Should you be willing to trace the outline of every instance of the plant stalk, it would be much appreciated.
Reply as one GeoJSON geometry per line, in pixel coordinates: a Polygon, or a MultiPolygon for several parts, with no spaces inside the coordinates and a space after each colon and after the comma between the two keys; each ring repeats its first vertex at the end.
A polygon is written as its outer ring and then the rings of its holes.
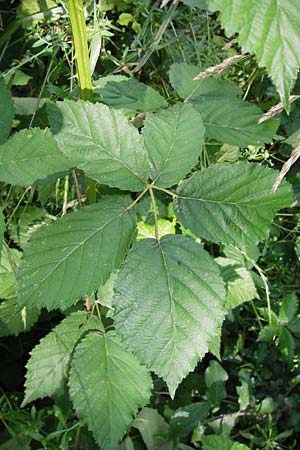
{"type": "MultiPolygon", "coordinates": [[[[94,95],[90,70],[90,65],[88,45],[87,30],[84,13],[83,0],[67,0],[68,9],[74,42],[76,63],[78,80],[80,88],[82,100],[93,102],[94,100],[94,95]]],[[[86,175],[86,200],[87,204],[91,204],[96,203],[97,196],[96,187],[96,182],[88,177],[86,175]]]]}
{"type": "Polygon", "coordinates": [[[83,4],[83,0],[67,0],[68,9],[74,42],[77,71],[78,79],[81,92],[81,99],[92,102],[94,98],[90,69],[89,52],[88,47],[87,30],[85,20],[83,4]]]}

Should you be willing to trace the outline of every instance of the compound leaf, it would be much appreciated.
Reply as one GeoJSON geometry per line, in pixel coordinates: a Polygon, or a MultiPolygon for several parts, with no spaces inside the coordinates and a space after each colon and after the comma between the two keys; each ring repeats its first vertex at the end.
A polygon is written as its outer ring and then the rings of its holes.
{"type": "Polygon", "coordinates": [[[82,334],[89,329],[101,329],[102,325],[98,318],[92,317],[89,320],[85,312],[76,312],[67,317],[58,325],[36,345],[30,354],[30,358],[26,366],[27,370],[25,386],[25,397],[22,405],[24,405],[38,398],[49,396],[62,389],[67,373],[68,366],[74,346],[82,334]]]}
{"type": "Polygon", "coordinates": [[[174,201],[174,211],[179,221],[194,233],[212,242],[232,243],[239,247],[258,243],[267,236],[271,222],[275,214],[279,209],[290,206],[292,201],[291,190],[287,182],[282,183],[276,192],[272,194],[272,187],[277,175],[275,170],[256,164],[239,162],[234,164],[217,164],[195,174],[179,186],[177,192],[178,196],[174,201]]]}
{"type": "Polygon", "coordinates": [[[265,67],[268,73],[275,85],[286,108],[288,108],[289,102],[289,95],[295,81],[300,64],[300,54],[298,50],[300,47],[300,37],[299,33],[300,25],[299,4],[298,0],[209,0],[209,6],[211,10],[220,10],[221,14],[220,18],[225,28],[227,35],[231,36],[239,32],[238,41],[242,48],[243,52],[255,53],[258,63],[261,67],[265,67]]]}
{"type": "Polygon", "coordinates": [[[176,183],[194,167],[202,150],[202,146],[204,139],[204,126],[200,114],[188,104],[176,104],[175,106],[163,111],[147,117],[144,123],[143,133],[145,146],[148,153],[150,164],[150,177],[159,187],[169,187],[176,183]]]}
{"type": "Polygon", "coordinates": [[[108,196],[102,198],[100,203],[88,206],[77,212],[73,212],[51,224],[44,226],[33,233],[24,251],[23,258],[18,271],[18,287],[20,304],[30,306],[44,306],[49,310],[56,308],[66,308],[75,303],[81,296],[88,295],[105,283],[112,271],[119,267],[129,247],[135,227],[135,217],[132,211],[126,211],[130,200],[125,196],[108,196]]]}
{"type": "Polygon", "coordinates": [[[98,444],[105,450],[112,450],[116,448],[118,443],[130,426],[133,417],[137,412],[139,407],[143,407],[150,399],[152,384],[149,372],[141,366],[135,357],[122,348],[120,338],[116,336],[114,332],[110,332],[105,335],[95,334],[88,334],[77,346],[72,360],[69,383],[71,396],[75,408],[78,414],[84,417],[98,444]]]}
{"type": "Polygon", "coordinates": [[[127,349],[134,352],[140,361],[160,376],[167,382],[171,396],[174,397],[177,386],[186,375],[193,370],[198,361],[207,352],[210,340],[217,334],[218,328],[224,318],[223,304],[225,295],[223,281],[220,276],[219,268],[210,256],[193,240],[182,235],[166,235],[161,240],[147,239],[137,242],[131,250],[124,264],[120,269],[116,283],[114,301],[116,308],[115,320],[117,332],[123,336],[123,342],[127,349]]]}
{"type": "Polygon", "coordinates": [[[143,187],[148,178],[148,166],[147,155],[142,143],[142,138],[136,128],[128,122],[124,115],[119,112],[99,103],[93,104],[82,101],[66,101],[49,105],[48,109],[51,127],[60,149],[64,152],[77,167],[84,170],[88,175],[101,183],[127,190],[138,191],[143,187]]]}
{"type": "Polygon", "coordinates": [[[16,133],[4,144],[0,148],[0,180],[8,183],[22,186],[26,186],[32,184],[38,179],[43,179],[50,175],[70,169],[72,165],[64,155],[58,150],[56,142],[48,128],[44,130],[37,128],[26,130],[22,130],[16,133]]]}

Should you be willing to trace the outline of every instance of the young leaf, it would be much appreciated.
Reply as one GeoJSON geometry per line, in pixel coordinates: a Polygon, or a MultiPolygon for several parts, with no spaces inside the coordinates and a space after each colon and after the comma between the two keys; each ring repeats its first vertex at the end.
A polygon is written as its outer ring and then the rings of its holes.
{"type": "Polygon", "coordinates": [[[24,405],[38,398],[50,396],[62,388],[67,375],[67,371],[72,352],[76,343],[82,334],[89,329],[101,329],[102,325],[98,318],[92,317],[88,320],[86,312],[76,312],[67,317],[58,325],[36,345],[30,354],[30,358],[26,367],[27,369],[25,387],[25,397],[23,401],[24,405]]]}
{"type": "Polygon", "coordinates": [[[150,399],[152,384],[150,375],[145,368],[140,365],[134,356],[123,349],[119,338],[112,331],[105,335],[91,334],[84,338],[76,348],[72,361],[69,380],[70,394],[75,408],[78,414],[84,417],[99,446],[105,450],[114,450],[120,440],[128,429],[132,421],[132,417],[137,413],[139,407],[143,407],[150,399]]]}
{"type": "Polygon", "coordinates": [[[38,128],[34,128],[29,130],[22,130],[16,133],[4,144],[0,148],[0,180],[12,184],[23,186],[30,185],[38,179],[42,179],[52,174],[70,169],[72,165],[64,155],[58,150],[56,142],[48,129],[42,130],[38,128]]]}
{"type": "Polygon", "coordinates": [[[206,130],[206,137],[224,143],[245,147],[248,145],[261,145],[265,143],[270,143],[276,137],[276,133],[279,123],[276,119],[272,119],[259,124],[258,121],[263,112],[255,105],[238,98],[221,96],[216,97],[207,95],[193,99],[193,104],[196,110],[201,114],[206,130]]]}
{"type": "Polygon", "coordinates": [[[150,164],[150,177],[159,187],[169,187],[175,184],[195,166],[202,150],[202,146],[204,139],[204,129],[201,117],[190,105],[179,103],[172,107],[159,113],[148,116],[144,123],[143,133],[145,146],[148,153],[150,164]]]}
{"type": "Polygon", "coordinates": [[[217,265],[201,246],[189,238],[181,235],[166,235],[159,241],[148,239],[137,242],[132,249],[120,270],[116,281],[114,302],[117,310],[115,317],[116,329],[122,336],[127,349],[134,352],[140,361],[160,376],[167,382],[171,396],[174,397],[177,386],[186,375],[193,370],[197,362],[208,350],[208,342],[217,334],[217,330],[224,318],[224,286],[217,265]]]}
{"type": "Polygon", "coordinates": [[[14,108],[11,93],[6,86],[4,79],[0,76],[0,145],[4,142],[9,134],[11,129],[14,116],[14,108]]]}
{"type": "Polygon", "coordinates": [[[148,450],[150,450],[157,445],[160,441],[165,441],[168,436],[169,432],[169,426],[165,420],[158,412],[156,409],[146,407],[142,409],[133,422],[131,427],[138,429],[148,450]]]}
{"type": "Polygon", "coordinates": [[[84,170],[88,175],[101,183],[127,190],[138,191],[143,187],[148,178],[148,166],[147,155],[142,143],[142,139],[137,129],[127,121],[124,115],[102,104],[92,104],[88,102],[67,100],[54,104],[50,104],[48,108],[51,127],[60,149],[64,152],[77,167],[84,170]]]}
{"type": "Polygon", "coordinates": [[[111,107],[118,109],[123,109],[132,111],[149,112],[153,112],[163,108],[166,108],[168,105],[164,98],[156,91],[150,87],[139,81],[134,79],[127,79],[120,81],[121,80],[114,81],[114,77],[110,77],[110,81],[107,82],[104,87],[95,89],[95,94],[99,95],[100,101],[111,107]]]}
{"type": "Polygon", "coordinates": [[[64,309],[75,303],[81,296],[88,295],[105,283],[112,271],[119,267],[129,247],[135,227],[135,217],[132,211],[126,211],[130,200],[125,196],[108,196],[102,198],[100,203],[88,206],[77,212],[73,212],[51,224],[41,228],[34,233],[25,248],[22,261],[18,271],[18,287],[20,303],[24,305],[44,306],[49,310],[56,308],[64,309]]]}
{"type": "Polygon", "coordinates": [[[266,67],[268,73],[275,85],[286,108],[288,108],[289,102],[289,95],[295,81],[300,64],[300,54],[298,50],[300,47],[300,37],[299,33],[300,25],[299,5],[297,0],[283,0],[285,2],[265,0],[256,1],[250,0],[209,0],[209,6],[212,11],[219,10],[221,11],[220,19],[224,26],[227,34],[229,37],[239,32],[238,41],[242,48],[243,52],[255,53],[258,63],[262,67],[266,67]]]}
{"type": "Polygon", "coordinates": [[[218,164],[196,173],[179,186],[177,192],[178,196],[174,201],[174,211],[179,221],[194,233],[212,242],[234,243],[238,247],[255,244],[267,236],[271,222],[275,214],[279,209],[290,206],[292,201],[291,190],[287,182],[283,182],[276,193],[272,193],[272,187],[277,175],[275,171],[264,166],[240,162],[233,164],[218,164]]]}
{"type": "Polygon", "coordinates": [[[239,86],[228,80],[221,80],[214,78],[208,78],[201,80],[194,81],[193,78],[202,70],[198,67],[184,63],[174,63],[171,67],[169,74],[171,85],[182,99],[192,99],[198,96],[204,95],[208,95],[232,97],[241,95],[242,92],[239,86]]]}

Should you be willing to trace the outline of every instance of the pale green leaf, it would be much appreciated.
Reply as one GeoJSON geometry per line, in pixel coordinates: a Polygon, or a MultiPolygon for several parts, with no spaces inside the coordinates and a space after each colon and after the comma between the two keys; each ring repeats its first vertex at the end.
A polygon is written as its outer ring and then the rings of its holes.
{"type": "Polygon", "coordinates": [[[1,299],[13,297],[16,297],[16,271],[21,259],[22,253],[16,249],[12,249],[5,246],[1,257],[0,268],[0,297],[1,299]]]}
{"type": "Polygon", "coordinates": [[[9,134],[11,129],[14,116],[14,108],[11,93],[6,86],[4,79],[0,76],[0,145],[5,141],[9,134]]]}
{"type": "Polygon", "coordinates": [[[202,440],[202,444],[203,450],[231,450],[231,449],[233,442],[228,436],[224,435],[205,435],[202,440]]]}
{"type": "Polygon", "coordinates": [[[22,130],[16,133],[4,144],[0,146],[0,180],[15,185],[26,186],[32,184],[38,179],[42,179],[52,174],[67,170],[71,168],[71,164],[63,154],[58,150],[57,145],[50,131],[46,129],[42,130],[38,128],[34,128],[29,130],[22,130]]]}
{"type": "Polygon", "coordinates": [[[226,309],[230,310],[240,305],[245,302],[253,300],[254,298],[258,298],[258,294],[252,277],[250,272],[246,268],[239,264],[235,261],[227,258],[217,257],[216,262],[221,266],[221,273],[224,280],[226,284],[226,309]]]}
{"type": "Polygon", "coordinates": [[[133,418],[139,408],[147,404],[150,398],[152,383],[150,375],[145,368],[140,365],[134,356],[123,349],[119,338],[112,331],[105,335],[91,334],[84,338],[76,348],[72,361],[69,381],[70,393],[75,409],[80,416],[84,417],[98,444],[105,450],[112,450],[116,448],[119,441],[128,430],[133,418]]]}
{"type": "Polygon", "coordinates": [[[38,109],[40,109],[45,103],[45,99],[36,97],[13,97],[13,101],[16,115],[31,115],[36,113],[38,109]]]}
{"type": "Polygon", "coordinates": [[[67,376],[69,362],[75,345],[81,336],[89,329],[103,329],[100,321],[95,317],[88,317],[85,311],[73,313],[67,317],[37,344],[30,353],[30,358],[26,366],[27,369],[25,387],[25,397],[23,401],[24,405],[38,398],[48,397],[62,389],[67,376]]]}
{"type": "Polygon", "coordinates": [[[205,0],[182,0],[183,3],[191,7],[196,7],[200,9],[207,9],[207,1],[205,0]]]}
{"type": "Polygon", "coordinates": [[[181,98],[185,99],[187,98],[192,99],[198,96],[220,96],[233,97],[241,95],[242,92],[239,86],[230,81],[210,77],[201,80],[193,81],[193,79],[202,69],[198,67],[184,63],[174,63],[171,67],[169,74],[170,81],[173,88],[174,88],[181,98]]]}
{"type": "Polygon", "coordinates": [[[166,108],[168,105],[164,98],[156,91],[152,88],[137,80],[133,79],[118,80],[114,82],[114,77],[110,77],[110,79],[103,88],[96,87],[95,92],[99,97],[100,101],[111,107],[118,109],[123,109],[138,112],[153,112],[163,108],[166,108]]]}
{"type": "MultiPolygon", "coordinates": [[[[155,232],[155,225],[151,225],[147,223],[143,222],[138,222],[138,229],[137,240],[139,240],[147,238],[154,238],[156,237],[155,232]]],[[[170,234],[175,234],[175,223],[168,220],[163,219],[159,219],[157,223],[158,227],[157,225],[158,237],[160,238],[165,235],[170,234]]]]}
{"type": "Polygon", "coordinates": [[[255,105],[238,98],[230,97],[217,97],[206,95],[193,99],[194,108],[201,114],[206,130],[206,137],[220,142],[242,147],[249,145],[261,145],[265,143],[270,143],[277,137],[276,133],[279,123],[277,119],[271,119],[258,125],[258,121],[263,112],[255,105]]]}
{"type": "Polygon", "coordinates": [[[54,104],[50,104],[48,108],[51,127],[59,147],[72,162],[79,168],[84,170],[88,175],[101,183],[127,190],[137,191],[142,189],[148,178],[148,164],[146,151],[143,146],[142,139],[137,129],[129,123],[123,114],[104,105],[99,103],[94,104],[82,101],[77,102],[67,100],[54,104]]]}
{"type": "Polygon", "coordinates": [[[139,360],[167,382],[172,398],[179,383],[195,366],[208,350],[208,343],[217,333],[218,327],[224,319],[224,287],[218,267],[209,254],[204,251],[201,246],[191,239],[181,235],[166,235],[161,240],[147,239],[137,242],[133,247],[119,272],[115,287],[115,296],[114,301],[116,308],[115,322],[117,331],[123,336],[123,341],[127,349],[134,352],[139,360]]]}
{"type": "Polygon", "coordinates": [[[232,243],[239,247],[258,243],[268,235],[270,225],[275,213],[282,208],[289,207],[292,202],[291,189],[287,182],[282,182],[276,193],[272,193],[272,187],[277,176],[277,172],[265,166],[249,163],[240,162],[233,164],[218,164],[196,173],[179,186],[177,192],[178,197],[174,201],[174,211],[179,221],[187,228],[197,235],[214,242],[232,243]]]}
{"type": "Polygon", "coordinates": [[[202,146],[204,139],[204,129],[201,117],[190,105],[177,103],[175,106],[161,112],[148,116],[144,123],[143,133],[145,146],[148,153],[150,164],[150,177],[159,187],[169,187],[175,184],[197,164],[199,156],[202,150],[202,146]]]}
{"type": "Polygon", "coordinates": [[[138,429],[148,450],[152,449],[154,447],[161,441],[165,441],[168,436],[169,430],[169,426],[166,422],[164,418],[160,415],[156,409],[146,407],[142,409],[133,422],[131,427],[138,429]]]}
{"type": "Polygon", "coordinates": [[[205,383],[208,388],[209,388],[214,384],[218,382],[226,382],[228,379],[228,375],[221,365],[221,364],[214,360],[211,360],[210,363],[205,372],[205,383]]]}
{"type": "Polygon", "coordinates": [[[227,34],[229,37],[239,32],[238,41],[242,48],[243,52],[255,53],[259,66],[265,67],[268,73],[275,85],[286,108],[289,106],[289,95],[295,81],[300,64],[300,36],[299,32],[300,26],[299,4],[298,0],[209,0],[209,6],[212,11],[219,10],[221,11],[220,19],[224,26],[227,34]]]}
{"type": "Polygon", "coordinates": [[[49,310],[56,308],[66,308],[73,304],[82,296],[89,295],[107,280],[111,272],[119,267],[130,245],[135,227],[135,217],[132,211],[126,211],[129,204],[129,198],[121,196],[109,196],[101,198],[101,203],[88,206],[76,212],[71,213],[51,224],[38,229],[31,237],[25,248],[21,264],[18,271],[18,289],[21,305],[29,305],[45,306],[49,310]]]}

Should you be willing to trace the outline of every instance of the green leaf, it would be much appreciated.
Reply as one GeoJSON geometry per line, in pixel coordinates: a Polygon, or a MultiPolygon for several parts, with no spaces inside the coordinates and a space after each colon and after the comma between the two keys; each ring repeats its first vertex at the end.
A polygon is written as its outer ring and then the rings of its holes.
{"type": "Polygon", "coordinates": [[[225,385],[228,378],[228,374],[218,362],[214,360],[211,360],[209,365],[205,372],[205,383],[207,387],[206,396],[210,404],[210,408],[215,412],[219,409],[220,403],[227,395],[226,387],[225,385]]]}
{"type": "Polygon", "coordinates": [[[102,329],[102,323],[95,317],[88,318],[86,312],[76,312],[67,317],[37,344],[30,353],[30,358],[26,366],[27,369],[25,387],[25,397],[23,402],[23,406],[31,401],[51,395],[61,390],[66,379],[70,359],[75,345],[83,333],[90,329],[102,329]]]}
{"type": "Polygon", "coordinates": [[[300,54],[298,50],[300,47],[300,37],[299,33],[300,25],[299,5],[297,0],[261,0],[257,1],[249,0],[209,0],[209,6],[212,11],[219,10],[221,11],[220,19],[224,26],[226,33],[229,37],[239,32],[238,41],[244,52],[255,53],[258,63],[260,67],[265,67],[268,73],[275,85],[286,108],[288,109],[290,92],[294,84],[300,64],[300,54]]]}
{"type": "Polygon", "coordinates": [[[0,302],[0,337],[15,335],[16,336],[22,332],[26,332],[30,330],[33,325],[37,322],[40,312],[38,308],[33,307],[33,308],[22,307],[18,305],[16,297],[11,297],[0,302]]]}
{"type": "Polygon", "coordinates": [[[147,117],[144,123],[143,133],[145,146],[148,153],[150,164],[150,177],[158,187],[169,187],[175,184],[197,164],[199,156],[202,150],[202,146],[204,139],[204,129],[201,117],[190,105],[178,103],[174,106],[156,114],[151,115],[147,117]]]}
{"type": "Polygon", "coordinates": [[[11,93],[6,86],[4,79],[0,76],[0,145],[5,141],[9,134],[11,129],[14,116],[14,108],[11,93]]]}
{"type": "Polygon", "coordinates": [[[179,221],[197,235],[213,242],[233,243],[238,247],[255,244],[267,236],[271,222],[275,214],[279,209],[290,206],[292,201],[291,190],[287,182],[283,182],[276,193],[272,193],[272,187],[278,172],[263,166],[256,164],[239,162],[234,164],[218,164],[196,173],[180,185],[177,190],[178,197],[174,201],[174,211],[179,221]]]}
{"type": "Polygon", "coordinates": [[[49,310],[56,308],[64,309],[75,303],[82,296],[89,295],[108,279],[111,272],[119,267],[129,247],[135,227],[135,217],[132,211],[126,209],[130,203],[127,196],[109,196],[101,198],[101,203],[88,206],[76,212],[73,212],[51,224],[41,228],[34,233],[25,248],[21,264],[18,271],[18,288],[21,305],[31,305],[44,306],[49,310]]]}
{"type": "Polygon", "coordinates": [[[0,256],[1,258],[1,254],[3,245],[4,234],[6,227],[4,216],[1,207],[0,210],[0,256]]]}
{"type": "Polygon", "coordinates": [[[156,91],[150,87],[139,81],[134,79],[129,79],[114,81],[114,77],[110,77],[112,80],[107,82],[104,87],[95,89],[95,94],[99,96],[100,101],[111,107],[118,109],[123,109],[138,112],[153,112],[163,108],[166,108],[168,105],[164,98],[156,91]]]}
{"type": "Polygon", "coordinates": [[[250,272],[244,267],[239,264],[235,261],[227,258],[217,257],[216,262],[221,266],[221,274],[223,278],[226,283],[226,309],[230,310],[236,307],[245,302],[253,300],[254,298],[258,298],[258,294],[252,277],[250,272]]]}
{"type": "Polygon", "coordinates": [[[209,96],[211,95],[216,96],[227,97],[238,96],[242,94],[240,87],[232,82],[227,80],[222,80],[210,77],[202,80],[193,81],[193,78],[202,70],[198,67],[184,63],[174,63],[170,69],[169,76],[171,84],[181,98],[186,99],[192,99],[198,96],[204,95],[209,96]]]}
{"type": "Polygon", "coordinates": [[[285,323],[286,324],[291,321],[293,320],[297,313],[298,309],[298,301],[297,296],[293,293],[292,293],[285,296],[280,307],[279,315],[279,319],[281,323],[285,323]]]}
{"type": "Polygon", "coordinates": [[[22,254],[20,251],[6,247],[5,246],[1,257],[0,268],[0,299],[14,297],[16,296],[16,275],[17,266],[19,265],[22,254]]]}
{"type": "Polygon", "coordinates": [[[231,450],[231,449],[233,442],[228,436],[224,435],[205,435],[202,440],[202,444],[203,450],[231,450]]]}
{"type": "Polygon", "coordinates": [[[205,0],[182,0],[183,3],[191,7],[196,7],[200,9],[207,9],[207,1],[205,0]]]}
{"type": "Polygon", "coordinates": [[[187,435],[191,432],[205,420],[209,412],[209,402],[196,402],[176,410],[170,421],[170,429],[173,436],[178,437],[183,437],[187,435]]]}
{"type": "Polygon", "coordinates": [[[134,245],[119,272],[115,287],[115,296],[114,301],[116,308],[115,320],[117,332],[123,336],[123,341],[127,349],[134,352],[140,361],[164,379],[168,385],[171,396],[174,397],[177,386],[188,373],[193,370],[198,361],[208,350],[208,343],[217,333],[218,327],[223,321],[224,286],[217,265],[201,246],[189,238],[181,235],[166,235],[161,240],[147,239],[138,242],[134,245]]]}
{"type": "Polygon", "coordinates": [[[279,337],[279,344],[281,352],[286,359],[291,363],[293,359],[295,350],[295,341],[292,335],[288,329],[286,327],[282,326],[281,328],[280,326],[279,337]]]}
{"type": "Polygon", "coordinates": [[[52,174],[70,169],[72,165],[62,153],[58,150],[57,145],[50,131],[46,129],[42,130],[38,128],[34,128],[29,130],[22,130],[16,133],[4,144],[0,148],[0,180],[15,185],[26,186],[32,184],[38,179],[42,179],[52,174]]]}
{"type": "Polygon", "coordinates": [[[267,342],[271,341],[276,337],[279,335],[281,326],[273,324],[271,325],[267,325],[263,328],[260,330],[259,335],[257,341],[260,342],[267,342]]]}
{"type": "Polygon", "coordinates": [[[165,440],[168,436],[169,430],[169,426],[166,422],[164,418],[160,415],[156,409],[146,407],[142,409],[133,422],[131,427],[138,429],[148,450],[149,450],[156,446],[160,442],[165,440]]]}
{"type": "Polygon", "coordinates": [[[137,191],[143,188],[148,178],[148,166],[147,155],[142,143],[142,138],[136,128],[128,122],[123,114],[102,104],[93,104],[82,101],[77,102],[66,100],[55,104],[50,104],[48,108],[51,127],[60,148],[71,161],[79,168],[84,170],[88,175],[101,183],[127,190],[137,191]]]}
{"type": "Polygon", "coordinates": [[[259,124],[257,123],[263,112],[255,105],[238,98],[230,97],[219,97],[203,96],[194,99],[193,104],[196,110],[201,114],[206,130],[206,137],[224,143],[245,147],[250,144],[255,145],[262,145],[266,143],[270,143],[277,137],[276,132],[279,125],[279,120],[272,119],[259,124]]]}
{"type": "Polygon", "coordinates": [[[71,398],[78,414],[84,417],[98,444],[105,450],[111,450],[115,449],[119,441],[129,428],[133,416],[137,413],[138,409],[148,403],[150,397],[152,385],[151,377],[145,368],[140,365],[134,356],[123,349],[119,338],[112,331],[105,335],[91,334],[84,338],[76,348],[72,361],[69,381],[71,398]]]}

